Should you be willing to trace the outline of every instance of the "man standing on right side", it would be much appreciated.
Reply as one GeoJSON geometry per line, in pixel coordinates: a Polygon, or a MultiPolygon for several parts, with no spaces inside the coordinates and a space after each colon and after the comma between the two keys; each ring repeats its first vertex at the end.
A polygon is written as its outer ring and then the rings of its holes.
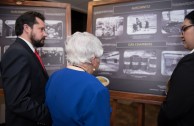
{"type": "Polygon", "coordinates": [[[185,56],[180,60],[172,74],[170,79],[169,82],[169,88],[167,94],[166,99],[161,106],[161,108],[158,117],[158,126],[194,126],[194,11],[193,11],[186,15],[181,29],[182,33],[181,37],[185,48],[191,51],[190,54],[189,54],[185,56]]]}
{"type": "Polygon", "coordinates": [[[6,111],[5,115],[6,126],[51,126],[51,120],[50,115],[47,108],[44,103],[45,99],[45,85],[48,79],[48,76],[43,64],[42,63],[40,58],[36,53],[36,48],[44,46],[44,40],[47,35],[45,31],[45,22],[44,24],[45,17],[41,14],[34,11],[30,11],[23,14],[17,18],[15,25],[15,30],[17,37],[14,43],[9,47],[5,53],[2,58],[1,65],[2,82],[4,91],[5,99],[6,111]]]}

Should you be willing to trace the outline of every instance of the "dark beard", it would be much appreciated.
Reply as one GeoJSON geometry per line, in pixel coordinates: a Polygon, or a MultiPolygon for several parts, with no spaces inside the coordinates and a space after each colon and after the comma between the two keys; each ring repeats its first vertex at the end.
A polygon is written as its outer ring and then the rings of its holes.
{"type": "Polygon", "coordinates": [[[44,43],[45,37],[40,40],[35,40],[33,36],[31,36],[31,41],[33,46],[36,47],[43,47],[44,45],[44,43]],[[42,41],[43,41],[43,42],[42,43],[42,41]]]}

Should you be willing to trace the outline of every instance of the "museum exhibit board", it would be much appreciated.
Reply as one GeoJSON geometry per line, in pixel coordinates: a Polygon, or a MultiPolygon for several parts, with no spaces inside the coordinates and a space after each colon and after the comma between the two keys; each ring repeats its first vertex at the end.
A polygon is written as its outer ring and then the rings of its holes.
{"type": "Polygon", "coordinates": [[[110,82],[109,87],[112,90],[137,93],[160,95],[165,95],[166,84],[179,60],[185,55],[189,53],[189,51],[184,49],[181,38],[180,39],[181,32],[180,28],[186,14],[193,10],[194,1],[188,0],[144,0],[132,1],[120,0],[117,2],[113,1],[107,2],[90,2],[89,5],[87,30],[97,36],[103,42],[104,53],[101,59],[101,63],[97,72],[96,75],[108,78],[110,82]]]}
{"type": "MultiPolygon", "coordinates": [[[[111,98],[115,100],[121,99],[130,100],[141,103],[157,104],[161,104],[165,97],[166,84],[178,62],[181,58],[189,53],[189,50],[184,49],[182,41],[180,37],[181,33],[180,28],[186,14],[194,10],[194,0],[114,0],[102,2],[93,1],[88,4],[88,18],[87,31],[92,33],[99,38],[102,42],[104,50],[104,54],[101,58],[101,63],[98,70],[95,74],[106,78],[110,82],[108,86],[110,90],[111,98]]],[[[144,109],[143,105],[139,107],[142,111],[144,109]]],[[[117,107],[114,103],[113,109],[117,107]]],[[[112,102],[116,103],[116,101],[112,102]]]]}
{"type": "Polygon", "coordinates": [[[11,2],[7,2],[6,0],[1,0],[0,3],[0,58],[4,54],[6,50],[9,46],[11,44],[15,41],[16,37],[15,32],[15,22],[17,17],[23,13],[27,11],[37,11],[45,15],[46,21],[45,19],[47,37],[46,38],[44,47],[39,48],[37,49],[40,56],[42,60],[49,75],[51,75],[53,72],[66,66],[66,61],[64,51],[64,43],[68,35],[71,35],[71,8],[70,4],[66,3],[47,2],[33,1],[19,1],[15,3],[11,2]]]}

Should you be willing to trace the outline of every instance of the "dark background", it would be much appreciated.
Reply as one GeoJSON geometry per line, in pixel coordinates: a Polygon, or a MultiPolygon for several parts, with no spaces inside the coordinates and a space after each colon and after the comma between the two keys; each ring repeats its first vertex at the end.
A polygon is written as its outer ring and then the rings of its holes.
{"type": "Polygon", "coordinates": [[[87,19],[87,14],[86,13],[78,12],[80,11],[71,10],[71,19],[72,23],[71,21],[72,25],[72,28],[71,26],[72,30],[72,34],[76,32],[77,31],[83,32],[86,31],[87,19]]]}

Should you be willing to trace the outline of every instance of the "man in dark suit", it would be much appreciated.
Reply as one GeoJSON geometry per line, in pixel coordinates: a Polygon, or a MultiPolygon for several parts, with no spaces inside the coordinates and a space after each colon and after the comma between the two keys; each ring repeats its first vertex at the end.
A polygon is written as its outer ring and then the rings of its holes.
{"type": "Polygon", "coordinates": [[[2,58],[1,64],[2,80],[5,98],[6,112],[6,126],[33,126],[46,125],[50,125],[51,122],[50,115],[47,108],[44,103],[45,97],[45,85],[48,79],[47,73],[39,58],[35,54],[35,48],[44,46],[44,40],[47,35],[45,32],[45,22],[44,24],[45,17],[41,14],[37,12],[31,11],[23,14],[17,18],[15,26],[15,30],[17,37],[14,43],[9,47],[5,53],[2,58]]]}
{"type": "Polygon", "coordinates": [[[161,106],[161,108],[158,117],[158,126],[194,126],[194,11],[193,11],[186,15],[181,29],[182,33],[181,36],[183,43],[184,47],[189,50],[191,50],[190,54],[187,55],[180,60],[172,74],[170,79],[169,82],[169,88],[167,94],[166,99],[161,106]]]}

